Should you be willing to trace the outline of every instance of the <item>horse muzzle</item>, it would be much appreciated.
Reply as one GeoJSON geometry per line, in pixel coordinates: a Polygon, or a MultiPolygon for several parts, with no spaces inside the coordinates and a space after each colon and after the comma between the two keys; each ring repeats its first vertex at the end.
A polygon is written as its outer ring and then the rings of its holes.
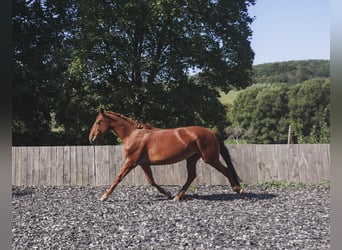
{"type": "Polygon", "coordinates": [[[90,144],[95,144],[96,142],[97,136],[96,135],[94,136],[89,136],[89,140],[90,144]]]}

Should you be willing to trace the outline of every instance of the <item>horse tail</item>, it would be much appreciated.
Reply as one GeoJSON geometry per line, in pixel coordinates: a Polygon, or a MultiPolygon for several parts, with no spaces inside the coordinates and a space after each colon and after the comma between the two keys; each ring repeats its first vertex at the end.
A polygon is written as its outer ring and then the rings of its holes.
{"type": "Polygon", "coordinates": [[[219,142],[220,146],[220,152],[224,160],[227,165],[228,168],[232,174],[237,183],[240,185],[241,180],[239,176],[237,174],[235,169],[229,152],[227,148],[224,144],[224,143],[221,139],[217,133],[216,136],[219,142]]]}

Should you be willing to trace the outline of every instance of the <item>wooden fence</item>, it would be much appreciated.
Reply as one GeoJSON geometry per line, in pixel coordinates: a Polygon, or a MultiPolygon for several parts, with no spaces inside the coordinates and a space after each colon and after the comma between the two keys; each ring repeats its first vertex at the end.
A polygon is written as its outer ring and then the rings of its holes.
{"type": "MultiPolygon", "coordinates": [[[[46,186],[75,185],[109,185],[120,169],[124,161],[122,147],[118,146],[55,146],[51,147],[12,147],[12,185],[18,186],[22,185],[33,186],[42,185],[46,186]]],[[[235,163],[235,167],[243,182],[253,184],[272,180],[308,183],[315,183],[329,180],[330,152],[330,144],[301,144],[279,145],[227,145],[235,163]]],[[[157,183],[164,185],[183,185],[187,176],[185,160],[176,164],[160,166],[151,166],[157,183]]],[[[197,177],[193,183],[199,184],[224,185],[228,184],[228,180],[216,170],[200,160],[197,164],[197,177]]],[[[126,176],[121,185],[146,185],[146,180],[141,168],[137,167],[126,176]]]]}

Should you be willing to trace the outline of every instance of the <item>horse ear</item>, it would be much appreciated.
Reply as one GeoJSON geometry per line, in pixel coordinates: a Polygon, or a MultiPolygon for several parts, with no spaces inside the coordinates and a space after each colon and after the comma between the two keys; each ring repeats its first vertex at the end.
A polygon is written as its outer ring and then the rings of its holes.
{"type": "Polygon", "coordinates": [[[102,108],[100,108],[99,112],[102,114],[104,114],[104,109],[102,108]]]}

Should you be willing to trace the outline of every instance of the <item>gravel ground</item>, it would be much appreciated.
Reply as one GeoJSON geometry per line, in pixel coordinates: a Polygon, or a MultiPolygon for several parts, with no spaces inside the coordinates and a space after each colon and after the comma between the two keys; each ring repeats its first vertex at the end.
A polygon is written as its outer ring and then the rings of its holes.
{"type": "MultiPolygon", "coordinates": [[[[231,192],[228,186],[199,186],[188,191],[183,202],[175,202],[160,195],[153,187],[143,186],[126,186],[120,185],[112,194],[106,202],[100,202],[99,198],[107,187],[13,187],[12,192],[13,249],[178,249],[329,249],[330,241],[329,228],[330,188],[322,185],[314,187],[274,187],[248,186],[244,197],[231,192]]],[[[169,186],[165,188],[175,194],[180,187],[169,186]]]]}

